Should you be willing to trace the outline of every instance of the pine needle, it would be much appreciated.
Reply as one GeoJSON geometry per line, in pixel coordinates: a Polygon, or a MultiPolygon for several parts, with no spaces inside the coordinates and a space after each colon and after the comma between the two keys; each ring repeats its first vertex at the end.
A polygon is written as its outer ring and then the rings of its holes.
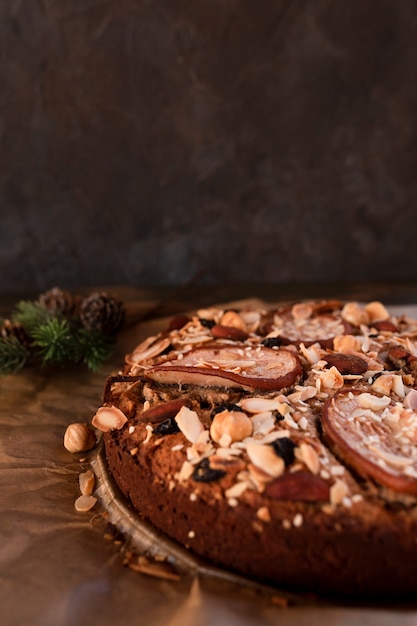
{"type": "Polygon", "coordinates": [[[74,356],[74,344],[72,332],[68,320],[53,317],[33,330],[31,333],[34,341],[34,347],[39,349],[39,353],[44,363],[49,362],[57,364],[63,364],[67,361],[72,360],[74,356]]]}
{"type": "Polygon", "coordinates": [[[16,337],[12,336],[0,339],[0,374],[5,376],[9,374],[13,374],[19,371],[26,363],[28,356],[28,351],[16,337]]]}
{"type": "Polygon", "coordinates": [[[23,300],[18,303],[12,317],[12,321],[20,323],[29,336],[42,325],[46,323],[53,318],[50,312],[39,304],[38,302],[26,301],[23,300]]]}
{"type": "Polygon", "coordinates": [[[76,352],[76,360],[79,361],[84,362],[90,370],[97,371],[110,356],[114,347],[114,342],[110,337],[98,332],[89,330],[83,328],[79,330],[77,335],[76,352]]]}

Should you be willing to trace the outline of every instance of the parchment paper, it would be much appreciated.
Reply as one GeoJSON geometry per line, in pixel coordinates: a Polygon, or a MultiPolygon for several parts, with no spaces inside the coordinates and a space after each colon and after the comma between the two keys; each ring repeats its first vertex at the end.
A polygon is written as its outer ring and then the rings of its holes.
{"type": "MultiPolygon", "coordinates": [[[[122,363],[124,354],[143,338],[165,326],[164,319],[137,325],[122,333],[114,358],[95,375],[82,368],[59,370],[27,370],[0,380],[0,626],[79,626],[130,625],[175,626],[230,626],[297,625],[324,626],[337,625],[404,626],[417,624],[416,607],[389,606],[383,598],[380,606],[345,605],[298,597],[298,601],[285,609],[275,603],[273,592],[201,571],[182,576],[178,582],[169,582],[134,572],[124,565],[121,545],[105,538],[106,531],[100,503],[89,513],[78,513],[73,506],[79,494],[78,478],[80,472],[89,467],[96,454],[72,455],[63,448],[63,436],[67,425],[72,422],[89,422],[100,402],[106,376],[117,371],[122,363]]],[[[406,310],[416,316],[415,307],[406,310]]]]}

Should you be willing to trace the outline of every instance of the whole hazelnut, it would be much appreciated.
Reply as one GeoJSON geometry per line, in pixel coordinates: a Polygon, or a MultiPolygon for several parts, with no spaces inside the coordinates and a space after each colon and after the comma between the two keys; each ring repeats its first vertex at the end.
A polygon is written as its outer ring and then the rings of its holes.
{"type": "Polygon", "coordinates": [[[229,435],[231,442],[241,441],[252,434],[253,430],[253,424],[251,419],[242,411],[231,411],[225,410],[216,414],[210,428],[210,434],[212,439],[216,442],[220,442],[220,441],[224,435],[229,435]]]}
{"type": "Polygon", "coordinates": [[[91,449],[97,444],[95,433],[89,425],[84,423],[72,423],[67,428],[64,435],[64,446],[70,453],[83,452],[91,449]]]}

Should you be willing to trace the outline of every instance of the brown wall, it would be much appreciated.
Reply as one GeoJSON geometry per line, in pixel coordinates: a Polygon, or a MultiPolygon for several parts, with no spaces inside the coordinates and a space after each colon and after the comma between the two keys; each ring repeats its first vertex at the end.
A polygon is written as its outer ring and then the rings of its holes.
{"type": "Polygon", "coordinates": [[[67,286],[125,283],[135,285],[184,283],[197,275],[202,282],[263,281],[417,280],[416,211],[417,173],[417,2],[409,0],[37,0],[0,3],[0,290],[44,289],[56,284],[67,286]]]}

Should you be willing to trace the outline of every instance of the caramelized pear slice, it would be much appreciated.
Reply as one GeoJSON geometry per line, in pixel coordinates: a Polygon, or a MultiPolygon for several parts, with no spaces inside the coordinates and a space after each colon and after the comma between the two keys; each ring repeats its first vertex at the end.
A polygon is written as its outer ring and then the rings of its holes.
{"type": "Polygon", "coordinates": [[[230,345],[219,345],[218,344],[194,349],[175,359],[149,369],[144,372],[145,376],[157,382],[168,384],[191,384],[208,387],[216,387],[273,390],[279,390],[293,386],[300,379],[302,372],[302,368],[299,358],[294,352],[287,350],[278,350],[262,347],[244,349],[230,345]]]}
{"type": "Polygon", "coordinates": [[[325,314],[321,315],[313,315],[304,319],[295,319],[293,314],[285,314],[283,315],[276,315],[274,319],[274,328],[280,332],[279,337],[282,345],[286,345],[291,344],[298,345],[302,343],[307,347],[315,343],[319,343],[325,349],[332,348],[334,337],[345,334],[350,330],[347,324],[340,318],[325,314]]]}
{"type": "Polygon", "coordinates": [[[377,395],[367,391],[359,391],[341,390],[332,397],[328,399],[323,408],[322,419],[323,431],[330,445],[338,456],[360,476],[371,479],[383,486],[404,494],[417,495],[417,413],[398,402],[392,401],[390,397],[377,395]]]}

